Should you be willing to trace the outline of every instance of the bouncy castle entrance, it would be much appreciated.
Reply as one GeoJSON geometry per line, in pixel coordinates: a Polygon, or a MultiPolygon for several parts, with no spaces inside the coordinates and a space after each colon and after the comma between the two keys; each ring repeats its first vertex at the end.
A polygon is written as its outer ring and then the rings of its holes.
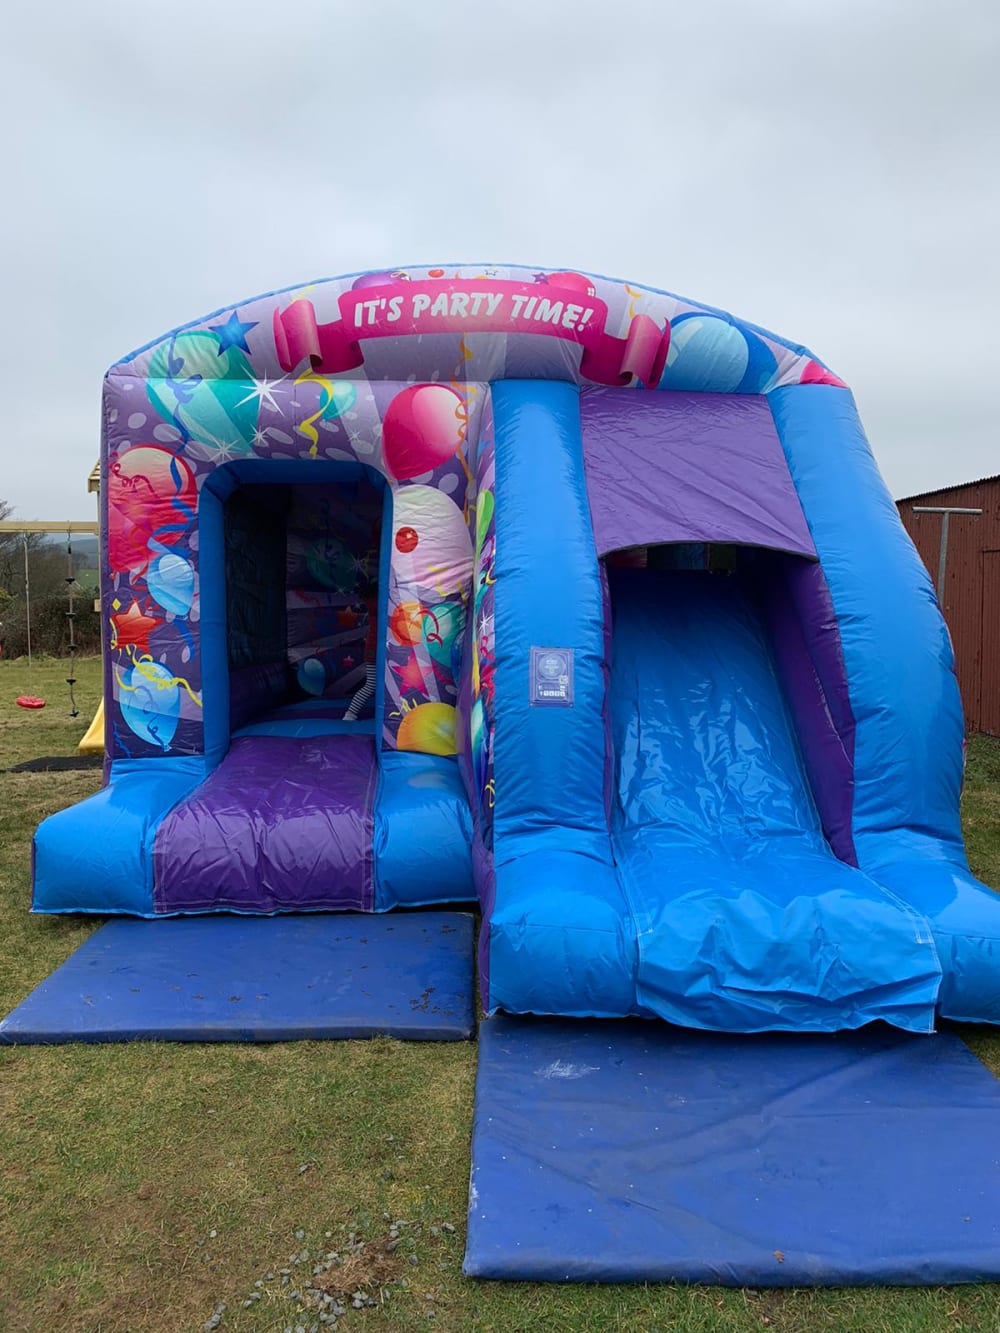
{"type": "Polygon", "coordinates": [[[373,910],[375,903],[373,865],[374,805],[379,773],[385,590],[383,550],[389,494],[380,475],[358,466],[331,470],[319,465],[321,480],[308,485],[297,479],[303,468],[275,480],[274,466],[244,468],[244,484],[219,489],[221,550],[215,552],[216,600],[224,615],[201,628],[212,675],[205,683],[206,734],[229,744],[222,760],[201,786],[165,817],[155,841],[155,907],[162,912],[228,909],[255,913],[294,910],[373,910]]]}
{"type": "Polygon", "coordinates": [[[374,734],[378,659],[384,615],[380,611],[380,572],[385,488],[376,474],[344,481],[310,484],[240,486],[224,505],[226,647],[231,735],[253,728],[253,734],[304,734],[328,730],[328,722],[343,721],[374,734]]]}

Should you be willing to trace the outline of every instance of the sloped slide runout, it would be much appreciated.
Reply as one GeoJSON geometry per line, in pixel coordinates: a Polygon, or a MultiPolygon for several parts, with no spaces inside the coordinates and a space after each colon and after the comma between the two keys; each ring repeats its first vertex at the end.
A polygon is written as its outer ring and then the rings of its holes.
{"type": "Polygon", "coordinates": [[[917,1038],[879,1026],[859,1033],[735,1036],[675,1029],[654,1022],[494,1018],[480,1025],[465,1273],[479,1278],[562,1281],[688,1281],[731,1286],[929,1285],[1000,1279],[1000,1203],[996,1146],[1000,1132],[1000,1084],[953,1034],[917,1038]]]}
{"type": "Polygon", "coordinates": [[[909,1031],[932,1031],[941,971],[929,926],[918,913],[867,876],[833,857],[823,835],[762,625],[738,576],[612,569],[613,647],[610,698],[617,777],[612,834],[621,885],[635,924],[637,947],[636,1000],[645,1010],[678,1024],[726,1031],[802,1030],[831,1031],[882,1019],[909,1031]]]}

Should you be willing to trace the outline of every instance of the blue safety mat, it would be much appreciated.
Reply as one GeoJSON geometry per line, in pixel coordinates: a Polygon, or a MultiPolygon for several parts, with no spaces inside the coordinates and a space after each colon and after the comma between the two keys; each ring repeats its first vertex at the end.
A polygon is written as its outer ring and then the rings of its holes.
{"type": "Polygon", "coordinates": [[[473,919],[466,913],[424,912],[373,916],[326,914],[275,917],[201,916],[156,921],[120,919],[104,925],[0,1023],[0,1043],[31,1044],[140,1040],[265,1042],[309,1038],[366,1038],[381,1033],[414,1040],[461,1040],[473,1035],[473,919]]]}
{"type": "Polygon", "coordinates": [[[498,1018],[481,1023],[465,1272],[473,1277],[556,1281],[682,1281],[755,1286],[952,1283],[1000,1278],[1000,1084],[953,1034],[913,1037],[880,1027],[842,1035],[725,1036],[638,1022],[498,1018]]]}

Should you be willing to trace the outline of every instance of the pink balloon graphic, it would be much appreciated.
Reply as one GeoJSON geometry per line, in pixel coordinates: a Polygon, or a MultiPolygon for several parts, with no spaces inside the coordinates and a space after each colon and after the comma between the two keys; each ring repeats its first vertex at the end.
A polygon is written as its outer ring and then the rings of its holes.
{"type": "Polygon", "coordinates": [[[565,271],[548,274],[548,284],[562,289],[569,289],[578,291],[589,297],[596,297],[596,290],[591,279],[584,275],[575,272],[565,271]]]}
{"type": "Polygon", "coordinates": [[[454,455],[462,441],[466,417],[465,406],[460,396],[445,385],[411,385],[392,398],[383,420],[383,452],[385,463],[392,476],[398,480],[409,479],[431,471],[454,455]]]}
{"type": "Polygon", "coordinates": [[[157,445],[141,445],[128,450],[110,465],[108,483],[108,524],[109,560],[112,571],[143,569],[152,556],[149,541],[154,538],[161,546],[170,546],[178,540],[194,518],[197,492],[195,480],[187,464],[167,448],[157,445]]]}
{"type": "Polygon", "coordinates": [[[823,384],[838,387],[848,387],[841,379],[815,361],[810,360],[805,367],[801,375],[800,384],[823,384]]]}

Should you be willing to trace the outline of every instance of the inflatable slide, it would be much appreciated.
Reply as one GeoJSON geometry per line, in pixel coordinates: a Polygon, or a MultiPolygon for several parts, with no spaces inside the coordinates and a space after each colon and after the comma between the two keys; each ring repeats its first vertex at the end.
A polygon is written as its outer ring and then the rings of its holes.
{"type": "Polygon", "coordinates": [[[487,1012],[652,1017],[718,1031],[830,1031],[882,1020],[913,1033],[931,1031],[936,1017],[1000,1020],[1000,901],[969,873],[958,820],[963,725],[948,636],[929,581],[880,478],[848,388],[806,349],[706,306],[638,285],[566,271],[462,265],[377,272],[319,282],[253,299],[176,330],[114,365],[105,379],[102,447],[105,787],[42,823],[35,838],[34,910],[156,916],[198,913],[381,912],[398,907],[480,900],[479,974],[487,1012]]]}

